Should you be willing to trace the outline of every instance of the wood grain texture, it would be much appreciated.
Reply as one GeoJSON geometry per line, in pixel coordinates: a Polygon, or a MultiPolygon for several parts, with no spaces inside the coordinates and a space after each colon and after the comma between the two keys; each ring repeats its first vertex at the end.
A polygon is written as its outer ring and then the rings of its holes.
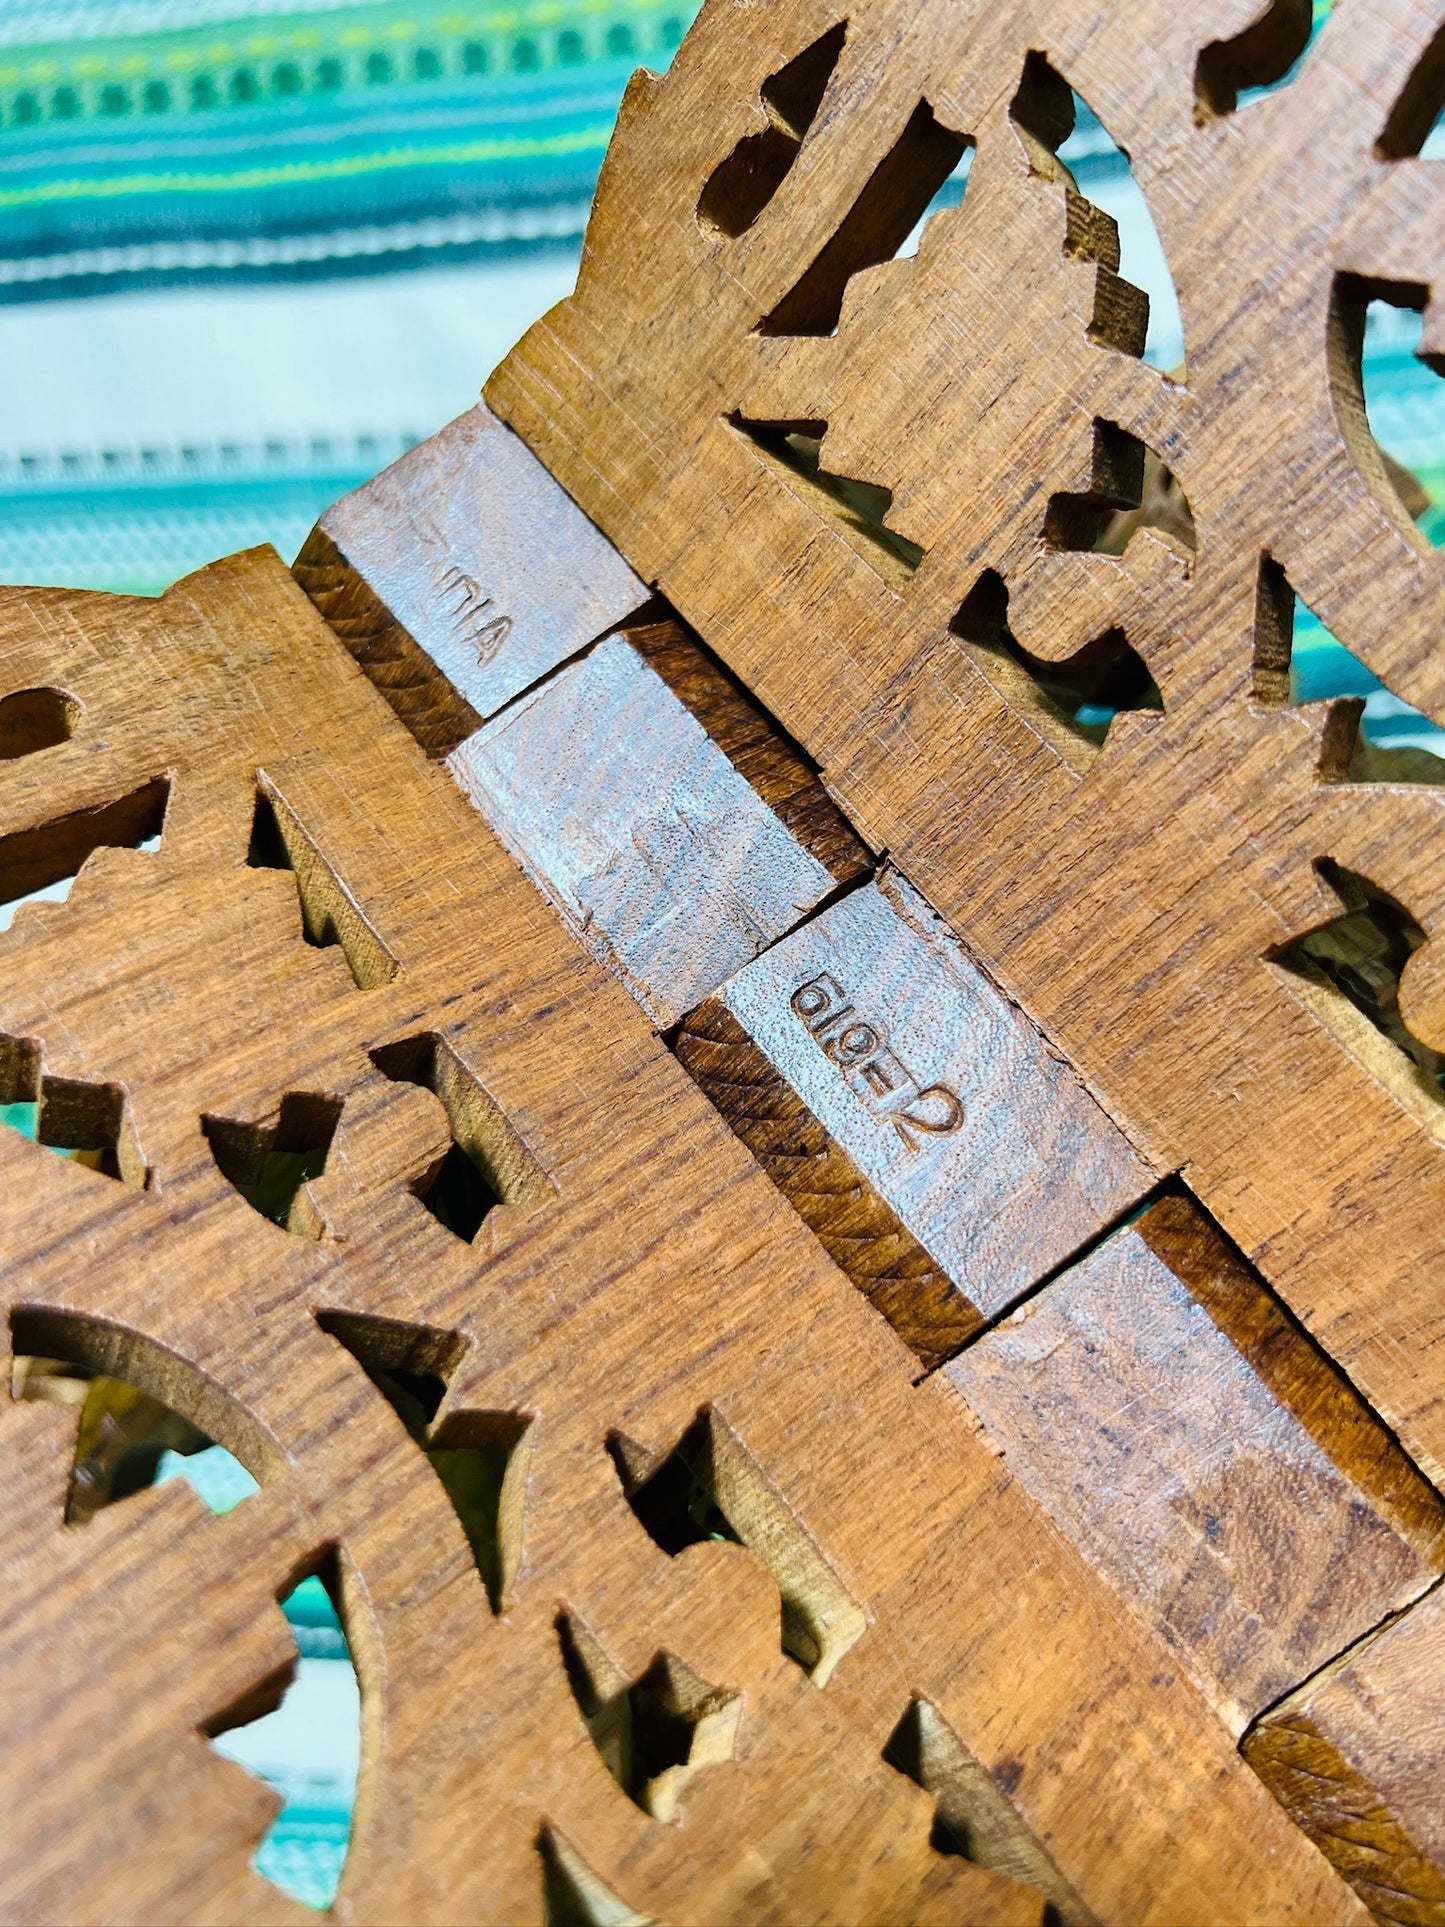
{"type": "Polygon", "coordinates": [[[1376,1920],[1406,1927],[1437,1927],[1445,1917],[1445,1873],[1423,1853],[1374,1788],[1303,1715],[1275,1719],[1250,1736],[1244,1754],[1279,1801],[1360,1896],[1376,1920]]]}
{"type": "Polygon", "coordinates": [[[1056,1045],[1155,1167],[1187,1169],[1206,1206],[1436,1477],[1445,1476],[1445,1303],[1439,1294],[1445,1142],[1421,1115],[1416,1065],[1343,996],[1316,997],[1274,959],[1345,909],[1316,865],[1327,859],[1406,908],[1427,940],[1403,964],[1400,1020],[1429,1051],[1445,1047],[1445,797],[1433,783],[1371,780],[1355,759],[1358,711],[1288,702],[1290,620],[1296,594],[1400,698],[1445,722],[1442,563],[1406,511],[1368,429],[1358,351],[1369,299],[1425,310],[1423,353],[1439,348],[1442,184],[1418,151],[1445,93],[1437,0],[1339,0],[1298,69],[1270,94],[1239,100],[1286,73],[1310,30],[1304,5],[1190,1],[1103,14],[1096,1],[883,0],[846,12],[806,0],[742,9],[710,3],[665,75],[633,78],[603,172],[575,294],[540,321],[487,384],[488,401],[806,751],[863,837],[890,856],[1056,1045]],[[1117,235],[1059,162],[1074,89],[1132,162],[1180,296],[1186,356],[1174,377],[1143,361],[1145,302],[1120,277],[1117,235]],[[1149,450],[1177,482],[1184,505],[1108,554],[1109,524],[1139,500],[1149,450]],[[893,257],[897,221],[925,210],[943,158],[974,145],[963,203],[931,217],[915,254],[893,257]]]}
{"type": "Polygon", "coordinates": [[[443,755],[481,720],[649,601],[649,590],[523,444],[480,403],[325,513],[297,559],[296,576],[384,693],[409,691],[402,721],[425,718],[426,746],[443,755]],[[451,692],[449,699],[433,682],[436,674],[451,692]]]}
{"type": "Polygon", "coordinates": [[[1439,1589],[1268,1713],[1245,1740],[1244,1755],[1285,1807],[1356,1890],[1378,1919],[1415,1927],[1436,1927],[1445,1917],[1445,1610],[1445,1592],[1439,1589]]]}
{"type": "Polygon", "coordinates": [[[684,1018],[674,1046],[677,1058],[833,1259],[926,1367],[931,1369],[960,1348],[983,1324],[983,1316],[899,1219],[845,1150],[830,1136],[724,1003],[713,997],[684,1018]]]}
{"type": "Polygon", "coordinates": [[[870,852],[820,783],[817,774],[750,696],[676,621],[626,629],[627,639],[702,726],[708,736],[802,846],[841,886],[858,880],[872,868],[870,852]]]}
{"type": "Polygon", "coordinates": [[[352,566],[326,530],[318,526],[312,531],[293,565],[296,578],[325,619],[419,744],[433,757],[445,757],[479,726],[481,717],[457,692],[432,659],[390,611],[367,579],[352,566]]]}
{"type": "Polygon", "coordinates": [[[113,1176],[1,1132],[0,1249],[12,1346],[130,1384],[234,1451],[261,1487],[226,1517],[211,1518],[174,1482],[64,1523],[78,1408],[1,1398],[6,1805],[0,1911],[23,1922],[297,1920],[247,1864],[272,1802],[203,1740],[281,1690],[292,1653],[274,1601],[306,1571],[330,1573],[361,1681],[363,1746],[358,1805],[335,1917],[356,1922],[594,1919],[1039,1923],[1042,1893],[930,1842],[936,1807],[981,1837],[1029,1842],[1083,1917],[1159,1924],[1360,1922],[1365,1910],[1242,1762],[1212,1710],[986,1446],[958,1392],[937,1378],[913,1385],[914,1360],[823,1252],[625,994],[534,890],[463,797],[412,740],[271,554],[220,563],[153,603],[45,590],[0,597],[0,687],[34,686],[38,659],[81,706],[74,739],[0,766],[0,851],[169,776],[159,848],[97,848],[63,903],[26,908],[0,941],[3,1098],[99,1091],[88,1117],[131,1145],[113,1176]],[[486,1168],[494,1200],[469,1238],[426,1207],[450,1151],[486,1168]],[[451,1454],[501,1453],[493,1529],[501,1563],[482,1570],[451,1454]],[[920,1697],[955,1741],[915,1783],[890,1739],[920,1697]],[[255,1159],[325,1152],[285,1209],[262,1210],[255,1159]],[[687,1741],[640,1776],[613,1744],[625,1713],[687,1741]],[[692,1464],[675,1508],[653,1480],[692,1464]],[[405,1374],[432,1388],[420,1415],[405,1408],[405,1374]],[[971,1819],[962,1757],[987,1778],[971,1819]]]}
{"type": "Polygon", "coordinates": [[[1371,753],[1354,704],[1290,702],[1297,596],[1397,693],[1445,721],[1442,566],[1369,431],[1359,353],[1370,300],[1422,311],[1424,356],[1443,365],[1440,168],[1417,154],[1445,98],[1445,0],[1338,0],[1307,57],[1307,0],[1146,1],[1126,15],[1089,0],[865,0],[845,17],[813,0],[707,4],[666,77],[633,77],[603,175],[575,294],[528,335],[472,411],[322,518],[290,578],[269,553],[231,558],[151,603],[46,590],[0,595],[0,896],[74,880],[0,936],[0,1102],[34,1104],[37,1144],[0,1131],[0,1273],[14,1365],[0,1423],[8,1530],[0,1634],[8,1724],[0,1913],[32,1923],[297,1919],[249,1863],[275,1802],[205,1742],[276,1703],[295,1660],[275,1599],[317,1574],[337,1600],[362,1687],[362,1771],[338,1921],[1166,1926],[1442,1920],[1445,1552],[1445,1231],[1444,783],[1437,759],[1371,753]],[[1120,275],[1118,234],[1061,161],[1078,90],[1130,158],[1178,285],[1186,358],[1168,374],[1145,361],[1147,303],[1120,275]],[[158,1445],[218,1439],[260,1485],[225,1519],[139,1476],[158,1445]],[[962,199],[907,238],[967,157],[962,199]]]}
{"type": "MultiPolygon", "coordinates": [[[[740,739],[735,704],[725,702],[723,725],[739,761],[734,761],[626,633],[613,636],[502,711],[453,753],[446,767],[535,881],[618,973],[660,1027],[668,1027],[835,890],[836,877],[802,839],[816,840],[823,857],[847,877],[866,865],[867,855],[801,765],[782,772],[799,835],[747,779],[745,768],[776,776],[759,753],[767,734],[753,714],[743,720],[751,745],[740,739]]],[[[673,661],[686,639],[645,630],[643,639],[673,661]]],[[[692,691],[693,700],[710,722],[717,710],[716,690],[692,691]]],[[[704,680],[695,655],[681,681],[704,680]]]]}
{"type": "Polygon", "coordinates": [[[1428,1587],[1445,1565],[1445,1506],[1337,1372],[1310,1345],[1188,1200],[1167,1197],[1048,1286],[946,1368],[1022,1482],[1171,1644],[1234,1731],[1428,1587]]]}
{"type": "Polygon", "coordinates": [[[724,984],[717,997],[836,1145],[972,1308],[991,1319],[1139,1202],[1160,1176],[1148,1168],[1024,1015],[1004,997],[901,876],[891,870],[815,915],[724,984]]]}

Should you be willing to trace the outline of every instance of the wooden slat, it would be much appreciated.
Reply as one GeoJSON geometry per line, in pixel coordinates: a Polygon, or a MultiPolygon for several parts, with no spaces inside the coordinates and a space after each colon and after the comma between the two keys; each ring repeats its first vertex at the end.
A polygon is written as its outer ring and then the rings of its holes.
{"type": "Polygon", "coordinates": [[[1429,1927],[1445,1918],[1445,1813],[1440,1802],[1445,1766],[1445,1594],[1439,1590],[1268,1713],[1244,1741],[1245,1758],[1381,1921],[1429,1927]]]}
{"type": "Polygon", "coordinates": [[[1314,1349],[1191,1203],[1168,1197],[1044,1289],[947,1368],[1019,1478],[1171,1646],[1235,1730],[1431,1584],[1445,1565],[1445,1506],[1337,1372],[1314,1349]]]}
{"type": "MultiPolygon", "coordinates": [[[[709,6],[664,76],[634,82],[605,162],[576,293],[540,320],[487,384],[489,403],[804,748],[866,840],[892,857],[1156,1163],[1187,1169],[1208,1208],[1437,1478],[1445,1478],[1445,1236],[1436,1202],[1445,1174],[1439,1091],[1341,995],[1324,1008],[1265,960],[1342,911],[1313,866],[1328,858],[1396,900],[1429,935],[1445,915],[1445,793],[1422,782],[1372,782],[1352,754],[1358,711],[1290,706],[1282,604],[1296,594],[1396,696],[1445,722],[1439,560],[1406,511],[1369,429],[1357,350],[1370,297],[1426,310],[1425,349],[1436,346],[1442,231],[1439,168],[1415,157],[1439,102],[1439,8],[1402,0],[1333,7],[1297,73],[1234,111],[1241,90],[1281,80],[1311,27],[1305,6],[1107,10],[1090,0],[1025,7],[888,4],[863,19],[785,0],[765,13],[709,6]],[[1181,369],[1146,363],[1141,299],[1119,276],[1118,237],[1056,156],[1074,119],[1073,88],[1129,160],[1166,252],[1186,331],[1181,369]],[[932,127],[975,144],[963,203],[932,215],[914,254],[891,258],[893,214],[923,209],[934,184],[932,127]],[[1171,471],[1188,508],[1107,553],[1110,518],[1137,500],[1148,449],[1171,471]],[[799,111],[756,175],[780,87],[799,111]]],[[[1428,1052],[1445,1048],[1445,966],[1437,941],[1417,951],[1398,988],[1403,1023],[1428,1052]]]]}
{"type": "MultiPolygon", "coordinates": [[[[749,1095],[730,1099],[723,1067],[718,1092],[721,1108],[763,1159],[788,1158],[798,1122],[825,1171],[835,1152],[865,1188],[874,1231],[846,1268],[871,1297],[878,1238],[906,1238],[913,1272],[888,1284],[889,1315],[921,1355],[936,1363],[939,1345],[954,1349],[980,1317],[991,1318],[1136,1203],[1158,1180],[1024,1016],[1005,999],[903,878],[891,871],[822,911],[722,986],[716,1000],[793,1095],[795,1104],[765,1118],[749,1095]],[[918,1271],[919,1257],[938,1269],[918,1271]]],[[[678,1052],[708,1089],[710,1072],[688,1025],[678,1052]]],[[[804,1167],[782,1184],[789,1195],[805,1182],[804,1167]]]]}
{"type": "Polygon", "coordinates": [[[833,1139],[724,1003],[713,997],[683,1019],[675,1044],[678,1059],[833,1259],[926,1367],[933,1368],[958,1349],[983,1324],[982,1314],[902,1223],[847,1152],[833,1139]]]}
{"type": "MultiPolygon", "coordinates": [[[[791,813],[800,836],[763,797],[648,659],[646,640],[659,647],[656,632],[644,632],[644,649],[616,635],[499,714],[454,752],[447,765],[473,803],[544,891],[636,995],[660,1027],[669,1026],[834,891],[836,875],[806,846],[818,829],[821,854],[848,877],[868,859],[811,777],[817,801],[811,809],[800,766],[787,797],[804,805],[791,813]],[[820,824],[818,803],[832,816],[820,824]]],[[[730,733],[735,752],[746,767],[759,764],[730,733]]],[[[707,717],[714,705],[691,691],[707,717]]]]}
{"type": "Polygon", "coordinates": [[[517,437],[481,403],[326,512],[296,561],[298,579],[424,745],[444,755],[482,719],[647,602],[649,590],[517,437]]]}

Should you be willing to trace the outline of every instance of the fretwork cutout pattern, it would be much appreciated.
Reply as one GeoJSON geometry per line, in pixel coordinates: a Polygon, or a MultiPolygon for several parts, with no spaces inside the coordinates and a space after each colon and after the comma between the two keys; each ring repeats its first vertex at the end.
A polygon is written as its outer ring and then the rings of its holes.
{"type": "Polygon", "coordinates": [[[665,75],[637,79],[604,166],[576,292],[538,322],[486,385],[487,401],[811,758],[849,819],[915,886],[1159,1168],[1187,1168],[1203,1200],[1436,1478],[1445,1475],[1445,1384],[1436,1340],[1445,1148],[1407,1075],[1390,1077],[1278,964],[1284,949],[1339,914],[1323,861],[1404,908],[1423,937],[1399,983],[1399,1021],[1423,1053],[1445,1049],[1445,796],[1424,751],[1365,752],[1356,703],[1289,701],[1288,603],[1295,597],[1396,702],[1445,722],[1445,563],[1415,521],[1422,492],[1383,457],[1367,418],[1360,341],[1371,302],[1422,314],[1417,353],[1432,368],[1445,352],[1440,165],[1420,152],[1445,103],[1445,20],[1410,0],[1144,5],[1123,16],[1085,0],[1036,7],[886,2],[837,27],[811,0],[784,0],[766,15],[709,5],[665,75]],[[1125,160],[1145,201],[1179,302],[1185,357],[1166,369],[1147,359],[1147,302],[1124,276],[1115,224],[1065,165],[1081,101],[1125,160]],[[881,169],[923,195],[932,179],[925,125],[974,143],[964,197],[929,216],[911,256],[864,244],[814,313],[794,298],[822,262],[841,260],[881,169]],[[787,167],[740,225],[698,219],[702,191],[743,142],[773,140],[768,88],[803,56],[821,96],[788,137],[787,167]]]}
{"type": "MultiPolygon", "coordinates": [[[[296,1921],[298,1909],[250,1868],[276,1800],[207,1740],[275,1704],[294,1653],[276,1602],[325,1562],[361,1690],[361,1780],[337,1906],[359,1920],[719,1919],[758,1908],[803,1924],[824,1906],[880,1922],[1039,1927],[1056,1894],[1078,1895],[1078,1919],[1172,1920],[1203,1891],[1220,1919],[1347,1920],[1352,1899],[1239,1755],[1215,1712],[1000,1464],[955,1390],[920,1364],[834,1264],[615,978],[540,897],[463,795],[426,758],[271,556],[223,562],[141,609],[83,596],[46,633],[47,673],[109,737],[111,762],[55,762],[50,795],[0,791],[0,835],[102,803],[162,767],[172,796],[159,849],[91,855],[65,903],[1,938],[0,1021],[14,1078],[46,1075],[121,1092],[151,1183],[111,1183],[8,1131],[1,1221],[17,1349],[127,1385],[236,1457],[259,1489],[216,1519],[176,1480],[66,1525],[78,1416],[30,1397],[0,1401],[7,1519],[3,1669],[18,1760],[45,1751],[10,1807],[0,1907],[17,1918],[296,1921]],[[1047,1860],[995,1866],[933,1844],[937,1800],[883,1755],[906,1680],[1003,1800],[1009,1834],[1049,1843],[1047,1860]],[[458,1144],[486,1170],[494,1201],[468,1240],[424,1207],[427,1184],[458,1144]],[[295,1134],[324,1160],[267,1219],[239,1162],[295,1134]],[[167,702],[150,701],[138,622],[178,669],[167,702]],[[338,942],[304,942],[308,891],[338,942]],[[188,1600],[182,1648],[161,1631],[177,1598],[188,1600]],[[1116,1812],[1129,1848],[1101,1846],[1100,1814],[1116,1812]],[[52,1649],[55,1626],[117,1632],[52,1649]],[[1031,1615],[1051,1625],[1046,1648],[1016,1637],[1031,1615]],[[137,1717],[110,1716],[122,1686],[137,1717]]],[[[801,763],[767,750],[778,807],[859,893],[859,846],[801,763]]],[[[953,1112],[918,1048],[899,1036],[903,1135],[948,1146],[953,1112]]],[[[8,602],[2,644],[34,681],[34,593],[8,602]]],[[[1124,1188],[1107,1215],[1154,1181],[1119,1139],[1090,1176],[1124,1188]]],[[[718,686],[734,753],[757,764],[756,727],[718,686]]]]}
{"type": "Polygon", "coordinates": [[[1445,1862],[1444,1380],[1439,1360],[1442,789],[1428,768],[1365,756],[1354,706],[1308,701],[1288,632],[1296,600],[1397,703],[1441,714],[1440,564],[1370,430],[1359,349],[1371,302],[1419,313],[1421,355],[1439,360],[1440,186],[1420,151],[1445,95],[1445,21],[1436,0],[1338,0],[1312,42],[1306,0],[1102,9],[882,0],[843,19],[807,0],[744,9],[712,0],[666,76],[633,79],[604,172],[576,293],[530,333],[468,415],[323,518],[291,576],[264,552],[217,564],[153,604],[33,590],[0,601],[0,883],[28,904],[0,940],[0,1087],[32,1123],[1,1133],[0,1242],[15,1363],[0,1411],[7,1540],[0,1622],[16,1789],[0,1872],[0,1913],[39,1920],[297,1920],[250,1863],[276,1803],[208,1740],[274,1706],[293,1656],[275,1603],[324,1570],[360,1690],[361,1782],[335,1917],[355,1921],[1121,1924],[1433,1922],[1445,1862]],[[222,1520],[105,1462],[112,1393],[95,1444],[50,1382],[127,1387],[142,1418],[231,1452],[256,1488],[222,1520]],[[1145,195],[1180,303],[1186,358],[1158,367],[1113,222],[1068,172],[1083,101],[1145,195]]]}

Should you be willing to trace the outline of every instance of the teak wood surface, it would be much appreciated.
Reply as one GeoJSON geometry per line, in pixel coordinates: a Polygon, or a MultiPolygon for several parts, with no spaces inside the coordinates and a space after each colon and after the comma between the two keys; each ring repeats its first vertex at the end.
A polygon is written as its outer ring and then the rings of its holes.
{"type": "Polygon", "coordinates": [[[50,590],[0,591],[0,901],[74,877],[65,902],[23,905],[0,943],[0,1103],[34,1103],[38,1144],[1,1130],[0,1244],[13,1372],[0,1412],[5,1749],[0,1918],[35,1924],[304,1920],[250,1864],[277,1799],[206,1741],[275,1705],[296,1663],[278,1600],[316,1573],[336,1601],[361,1684],[362,1765],[338,1921],[696,1927],[718,1923],[1445,1924],[1445,1109],[1444,764],[1370,749],[1355,705],[1290,702],[1289,637],[1296,594],[1396,692],[1445,723],[1441,569],[1365,419],[1358,336],[1369,299],[1424,309],[1424,353],[1445,353],[1433,291],[1445,182],[1417,153],[1445,96],[1445,0],[1340,0],[1309,50],[1306,0],[1141,5],[710,0],[666,76],[633,79],[603,175],[577,290],[513,351],[478,406],[324,516],[290,572],[267,550],[221,561],[153,601],[50,590]],[[1145,303],[1118,275],[1117,236],[1060,162],[1074,89],[1131,159],[1176,278],[1186,361],[1167,375],[1144,361],[1145,303]],[[224,1517],[134,1469],[216,1439],[260,1485],[224,1517]],[[907,237],[966,154],[964,198],[907,237]]]}

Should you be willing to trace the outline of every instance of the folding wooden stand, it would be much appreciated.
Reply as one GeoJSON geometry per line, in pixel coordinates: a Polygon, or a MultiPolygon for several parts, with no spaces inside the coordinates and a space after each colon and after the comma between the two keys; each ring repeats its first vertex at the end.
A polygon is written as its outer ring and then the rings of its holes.
{"type": "Polygon", "coordinates": [[[1285,85],[1311,24],[1308,0],[961,1],[710,1],[665,78],[635,77],[603,175],[576,294],[529,333],[472,411],[324,517],[290,573],[269,550],[222,560],[154,601],[35,589],[0,600],[0,897],[76,876],[67,901],[24,906],[0,944],[0,1102],[37,1104],[38,1144],[1,1132],[0,1239],[15,1396],[0,1401],[5,1746],[0,1916],[10,1922],[255,1922],[308,1917],[249,1867],[276,1799],[206,1741],[277,1703],[295,1659],[277,1599],[315,1572],[335,1594],[362,1684],[362,1782],[335,1917],[360,1923],[1158,1923],[1445,1923],[1445,943],[1445,763],[1370,749],[1356,702],[1292,702],[1289,647],[1296,595],[1400,697],[1445,722],[1445,579],[1368,430],[1359,366],[1366,303],[1424,307],[1423,354],[1444,354],[1445,180],[1417,154],[1445,94],[1443,0],[1343,0],[1285,85]],[[1117,235],[1058,160],[1078,94],[1130,158],[1178,285],[1187,359],[1170,375],[1143,361],[1146,303],[1118,274],[1117,235]],[[127,1450],[224,1443],[262,1489],[219,1518],[178,1481],[127,1492],[127,1450]],[[967,193],[898,251],[967,152],[967,193]]]}

